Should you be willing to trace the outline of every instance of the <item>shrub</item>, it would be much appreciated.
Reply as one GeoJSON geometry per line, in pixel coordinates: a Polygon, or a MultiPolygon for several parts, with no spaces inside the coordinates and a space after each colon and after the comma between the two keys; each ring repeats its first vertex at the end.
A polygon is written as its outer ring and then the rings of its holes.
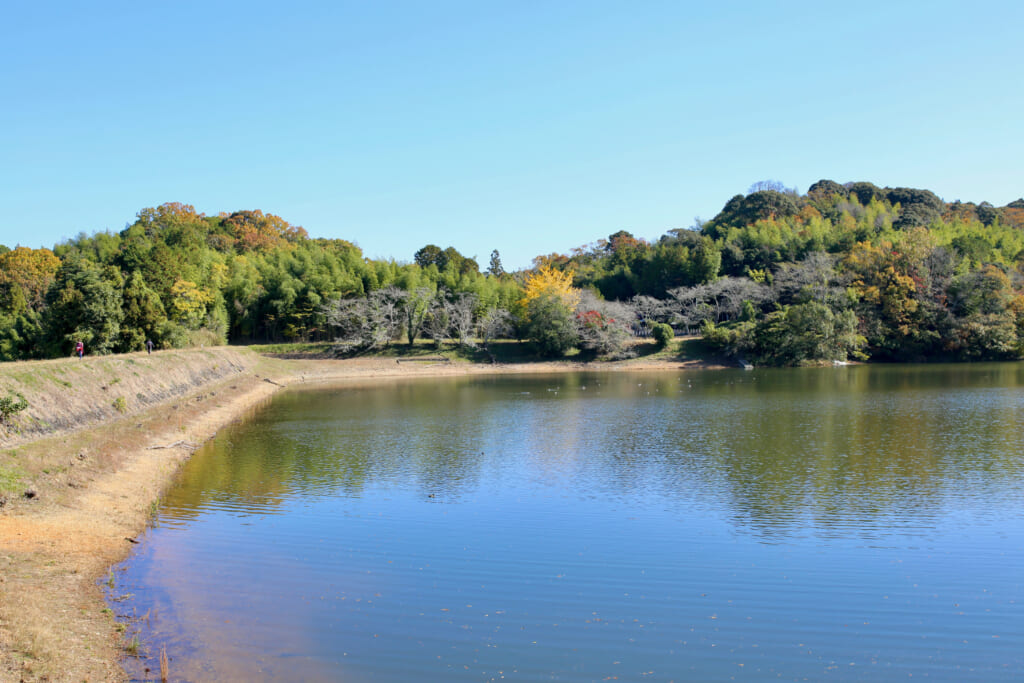
{"type": "Polygon", "coordinates": [[[5,396],[0,398],[0,424],[5,423],[14,415],[26,409],[29,404],[22,394],[18,393],[9,393],[5,396]]]}
{"type": "Polygon", "coordinates": [[[526,334],[535,344],[539,355],[549,357],[562,356],[579,342],[572,311],[557,295],[543,294],[529,302],[527,309],[529,319],[527,325],[526,334]]]}
{"type": "Polygon", "coordinates": [[[652,328],[651,333],[659,348],[664,348],[674,339],[674,333],[670,325],[663,323],[655,323],[652,328]]]}

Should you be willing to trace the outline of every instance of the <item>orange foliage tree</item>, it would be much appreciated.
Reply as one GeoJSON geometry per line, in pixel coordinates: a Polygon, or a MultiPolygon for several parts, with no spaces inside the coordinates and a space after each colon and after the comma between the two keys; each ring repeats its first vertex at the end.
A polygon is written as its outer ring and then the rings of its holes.
{"type": "Polygon", "coordinates": [[[223,217],[223,223],[236,240],[236,247],[241,252],[264,250],[282,247],[289,243],[293,243],[302,238],[307,238],[309,233],[301,227],[290,225],[285,219],[272,214],[265,214],[259,210],[242,210],[223,217]]]}

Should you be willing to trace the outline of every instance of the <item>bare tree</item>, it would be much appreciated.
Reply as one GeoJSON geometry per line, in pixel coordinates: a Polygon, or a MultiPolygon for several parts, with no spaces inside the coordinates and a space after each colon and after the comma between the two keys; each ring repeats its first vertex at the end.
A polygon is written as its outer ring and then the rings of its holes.
{"type": "Polygon", "coordinates": [[[787,188],[781,181],[768,179],[755,182],[748,189],[747,195],[752,194],[757,192],[772,191],[793,196],[800,196],[796,188],[787,188]]]}
{"type": "Polygon", "coordinates": [[[782,264],[774,275],[773,289],[776,298],[783,304],[798,304],[816,301],[832,306],[840,302],[845,292],[845,286],[849,278],[836,272],[835,267],[836,257],[822,252],[811,252],[799,263],[782,264]]]}
{"type": "Polygon", "coordinates": [[[510,312],[501,308],[493,308],[487,310],[479,319],[477,325],[477,334],[481,344],[485,345],[495,339],[501,338],[512,334],[514,331],[512,324],[512,316],[510,312]]]}
{"type": "Polygon", "coordinates": [[[698,326],[705,321],[720,322],[738,317],[745,301],[759,303],[768,299],[771,291],[766,287],[746,278],[724,277],[711,283],[685,288],[677,288],[669,291],[670,299],[669,303],[673,322],[690,328],[698,326]]]}
{"type": "Polygon", "coordinates": [[[698,326],[706,320],[713,320],[715,316],[713,308],[706,302],[708,286],[703,284],[692,287],[680,287],[667,291],[670,299],[666,301],[666,307],[670,314],[670,320],[672,324],[680,324],[690,329],[698,326]]]}
{"type": "Polygon", "coordinates": [[[667,301],[644,295],[637,295],[630,301],[640,321],[647,322],[668,322],[671,316],[671,306],[667,301]]]}
{"type": "Polygon", "coordinates": [[[581,347],[594,351],[602,355],[621,356],[625,352],[628,340],[632,337],[632,327],[637,318],[636,310],[631,304],[622,302],[611,302],[599,299],[590,290],[584,290],[581,294],[580,301],[576,308],[576,325],[581,347]]]}
{"type": "Polygon", "coordinates": [[[400,306],[406,295],[405,291],[392,286],[370,292],[366,297],[362,298],[336,300],[327,304],[324,309],[328,325],[336,332],[337,349],[348,352],[378,348],[388,345],[400,333],[402,322],[400,306]]]}
{"type": "Polygon", "coordinates": [[[443,294],[439,292],[437,297],[432,301],[424,318],[422,326],[423,333],[434,342],[435,346],[440,347],[444,340],[449,337],[451,324],[448,306],[443,294]]]}
{"type": "Polygon", "coordinates": [[[478,295],[471,293],[461,293],[452,300],[446,302],[451,331],[453,332],[460,346],[475,347],[475,342],[472,337],[474,326],[474,313],[479,300],[478,295]]]}
{"type": "Polygon", "coordinates": [[[477,323],[477,332],[481,345],[491,358],[491,363],[496,361],[488,346],[492,340],[510,335],[514,332],[511,313],[505,309],[497,308],[490,308],[479,319],[477,323]]]}
{"type": "Polygon", "coordinates": [[[428,287],[419,287],[407,293],[400,305],[408,344],[412,346],[419,333],[425,317],[434,298],[434,291],[428,287]]]}
{"type": "Polygon", "coordinates": [[[712,304],[716,312],[716,322],[733,319],[737,317],[741,311],[745,301],[750,301],[756,304],[766,300],[771,295],[768,287],[759,284],[747,278],[724,277],[707,285],[712,304]]]}

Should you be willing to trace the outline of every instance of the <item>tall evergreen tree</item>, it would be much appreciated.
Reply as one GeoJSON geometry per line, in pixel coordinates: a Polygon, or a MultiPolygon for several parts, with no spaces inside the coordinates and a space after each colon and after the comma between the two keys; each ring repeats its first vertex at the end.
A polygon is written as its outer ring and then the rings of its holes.
{"type": "Polygon", "coordinates": [[[64,261],[57,272],[55,280],[47,296],[47,307],[44,318],[45,336],[45,346],[51,355],[69,354],[76,341],[84,341],[88,353],[106,354],[115,351],[119,341],[121,321],[123,317],[120,287],[116,271],[105,270],[95,263],[74,253],[64,261]]]}

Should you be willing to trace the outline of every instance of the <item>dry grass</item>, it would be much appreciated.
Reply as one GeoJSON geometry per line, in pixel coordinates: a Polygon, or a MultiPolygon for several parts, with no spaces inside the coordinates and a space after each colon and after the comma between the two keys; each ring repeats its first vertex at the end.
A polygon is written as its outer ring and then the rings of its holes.
{"type": "Polygon", "coordinates": [[[169,664],[166,647],[162,647],[159,658],[160,674],[160,679],[162,683],[166,683],[169,679],[169,664]]]}
{"type": "Polygon", "coordinates": [[[0,649],[3,653],[0,663],[0,680],[55,681],[75,680],[116,681],[123,675],[111,650],[102,646],[111,640],[108,635],[113,620],[102,611],[102,606],[89,607],[79,598],[95,590],[94,582],[69,563],[53,558],[43,559],[29,555],[7,553],[0,561],[0,607],[0,649]],[[50,600],[40,599],[54,591],[70,601],[56,608],[50,600]],[[69,663],[69,654],[75,660],[69,663]]]}
{"type": "Polygon", "coordinates": [[[199,386],[248,371],[260,360],[256,354],[240,348],[220,347],[203,350],[167,351],[152,354],[138,353],[109,356],[8,363],[0,364],[0,394],[20,393],[30,405],[0,428],[0,446],[10,446],[53,434],[67,433],[90,424],[96,424],[128,414],[136,414],[149,408],[192,393],[199,386]]]}

